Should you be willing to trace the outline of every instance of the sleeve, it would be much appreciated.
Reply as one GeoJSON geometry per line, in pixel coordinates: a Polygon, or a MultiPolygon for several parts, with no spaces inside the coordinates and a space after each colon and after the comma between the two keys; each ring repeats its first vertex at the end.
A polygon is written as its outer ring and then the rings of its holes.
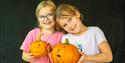
{"type": "Polygon", "coordinates": [[[99,45],[104,41],[108,41],[107,40],[102,30],[98,27],[96,27],[96,30],[95,35],[96,33],[95,38],[98,46],[99,45]]]}
{"type": "Polygon", "coordinates": [[[28,53],[31,42],[33,42],[33,35],[32,37],[33,32],[31,31],[30,31],[25,38],[20,48],[21,50],[26,51],[27,51],[28,53]]]}
{"type": "Polygon", "coordinates": [[[65,43],[65,41],[67,38],[66,34],[65,36],[64,34],[61,39],[61,43],[65,43]]]}

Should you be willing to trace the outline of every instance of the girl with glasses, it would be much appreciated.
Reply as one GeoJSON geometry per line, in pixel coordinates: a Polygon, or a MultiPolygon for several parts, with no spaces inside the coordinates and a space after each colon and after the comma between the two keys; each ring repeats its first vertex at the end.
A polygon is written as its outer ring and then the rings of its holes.
{"type": "Polygon", "coordinates": [[[38,22],[38,27],[33,29],[30,31],[29,32],[26,37],[21,46],[20,49],[23,50],[22,56],[23,60],[31,63],[51,63],[49,56],[49,55],[42,56],[38,58],[35,58],[30,52],[30,47],[33,42],[38,39],[38,37],[41,33],[41,35],[40,39],[44,41],[48,44],[50,45],[47,45],[52,47],[60,42],[61,36],[62,38],[63,33],[61,32],[56,31],[55,26],[55,13],[56,7],[54,3],[50,0],[46,0],[41,2],[40,2],[37,7],[36,10],[36,15],[38,22]]]}

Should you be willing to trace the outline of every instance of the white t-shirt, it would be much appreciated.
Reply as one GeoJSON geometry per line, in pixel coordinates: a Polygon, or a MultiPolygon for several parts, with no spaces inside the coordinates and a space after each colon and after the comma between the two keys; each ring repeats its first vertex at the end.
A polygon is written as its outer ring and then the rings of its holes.
{"type": "MultiPolygon", "coordinates": [[[[70,34],[67,34],[62,37],[62,42],[64,42],[66,38],[68,39],[70,44],[73,44],[78,47],[79,51],[81,51],[88,55],[94,55],[100,53],[98,46],[98,44],[99,46],[101,42],[106,41],[107,41],[102,30],[98,27],[88,27],[88,30],[83,33],[82,34],[78,36],[70,34]]],[[[92,63],[90,62],[85,62],[88,63],[92,63]]]]}

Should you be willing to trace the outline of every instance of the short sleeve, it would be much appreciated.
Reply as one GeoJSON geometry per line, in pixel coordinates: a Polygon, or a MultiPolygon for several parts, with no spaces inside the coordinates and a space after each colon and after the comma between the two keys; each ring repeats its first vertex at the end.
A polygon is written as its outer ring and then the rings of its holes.
{"type": "Polygon", "coordinates": [[[21,46],[20,49],[24,51],[29,51],[29,47],[32,41],[32,35],[31,34],[33,33],[29,32],[26,37],[21,46]]]}
{"type": "Polygon", "coordinates": [[[66,39],[66,35],[63,35],[61,41],[61,43],[64,43],[66,39]]]}
{"type": "Polygon", "coordinates": [[[99,45],[104,41],[107,41],[105,36],[102,30],[98,27],[96,27],[95,30],[95,38],[98,46],[99,45]]]}
{"type": "Polygon", "coordinates": [[[21,50],[25,51],[29,51],[29,48],[32,42],[36,40],[37,35],[40,33],[39,29],[36,28],[36,29],[31,30],[27,35],[24,40],[20,48],[21,50]]]}

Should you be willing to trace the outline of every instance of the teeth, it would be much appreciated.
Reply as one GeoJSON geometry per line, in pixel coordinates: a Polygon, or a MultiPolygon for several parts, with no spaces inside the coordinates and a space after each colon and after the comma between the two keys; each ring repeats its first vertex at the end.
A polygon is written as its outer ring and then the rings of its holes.
{"type": "Polygon", "coordinates": [[[52,21],[48,22],[44,22],[44,24],[50,24],[51,22],[52,21]]]}

